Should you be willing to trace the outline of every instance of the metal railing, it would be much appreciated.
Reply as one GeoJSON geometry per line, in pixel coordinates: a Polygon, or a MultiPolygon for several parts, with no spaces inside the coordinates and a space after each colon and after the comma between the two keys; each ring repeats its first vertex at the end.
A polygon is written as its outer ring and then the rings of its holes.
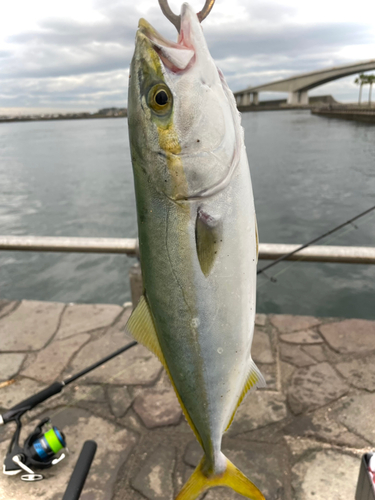
{"type": "MultiPolygon", "coordinates": [[[[15,251],[60,252],[97,253],[120,254],[138,256],[138,239],[116,238],[91,238],[57,237],[17,236],[0,236],[0,250],[15,251]]],[[[316,245],[304,249],[291,256],[287,260],[318,262],[326,262],[368,264],[375,264],[375,247],[329,246],[320,246],[316,245]]],[[[273,260],[289,253],[301,245],[260,243],[259,248],[259,259],[268,260],[273,260]]]]}

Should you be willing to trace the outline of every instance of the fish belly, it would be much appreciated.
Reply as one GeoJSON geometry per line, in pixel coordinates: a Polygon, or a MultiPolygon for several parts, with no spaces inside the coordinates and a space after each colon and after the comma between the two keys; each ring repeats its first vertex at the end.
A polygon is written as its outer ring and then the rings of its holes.
{"type": "Polygon", "coordinates": [[[228,187],[209,199],[176,203],[153,190],[150,184],[142,186],[143,196],[139,196],[136,182],[139,223],[139,233],[141,260],[145,293],[153,317],[160,346],[176,389],[200,437],[206,455],[213,459],[220,452],[221,438],[235,409],[247,378],[251,362],[250,349],[252,340],[255,310],[256,280],[256,265],[255,218],[252,188],[245,150],[228,187]],[[220,241],[212,268],[207,277],[202,271],[197,253],[196,234],[197,214],[199,210],[218,220],[221,228],[220,241]],[[143,194],[146,187],[149,194],[143,194]]]}

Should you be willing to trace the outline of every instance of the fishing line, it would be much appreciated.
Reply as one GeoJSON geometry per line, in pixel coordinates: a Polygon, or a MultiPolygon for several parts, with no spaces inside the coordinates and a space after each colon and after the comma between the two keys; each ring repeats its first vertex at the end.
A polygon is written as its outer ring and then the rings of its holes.
{"type": "Polygon", "coordinates": [[[357,230],[357,227],[352,223],[356,220],[363,217],[375,209],[375,205],[370,208],[362,212],[356,216],[341,224],[337,226],[332,229],[302,245],[296,249],[280,257],[272,262],[261,269],[257,271],[257,276],[258,275],[282,261],[293,255],[301,250],[326,237],[339,230],[347,225],[352,224],[357,230]]]}
{"type": "MultiPolygon", "coordinates": [[[[282,257],[272,262],[270,266],[267,266],[260,271],[263,273],[258,272],[258,274],[263,274],[270,281],[274,283],[277,281],[277,277],[283,274],[293,266],[297,263],[305,260],[305,256],[301,255],[300,258],[295,260],[278,272],[271,277],[267,276],[264,272],[263,269],[267,269],[273,265],[280,262],[290,255],[297,252],[302,248],[305,248],[311,244],[301,246],[293,252],[282,257]]],[[[337,235],[330,238],[326,241],[325,246],[329,243],[338,239],[354,230],[362,226],[375,216],[375,213],[368,215],[361,223],[358,223],[358,227],[354,225],[337,235]]],[[[358,216],[344,223],[322,236],[317,239],[321,239],[326,236],[324,235],[332,234],[332,232],[344,227],[344,225],[352,224],[352,222],[360,217],[363,217],[375,209],[375,206],[367,210],[358,216]]],[[[268,283],[268,281],[264,281],[264,282],[256,286],[258,289],[268,283]]],[[[315,238],[313,241],[318,241],[315,238]]]]}

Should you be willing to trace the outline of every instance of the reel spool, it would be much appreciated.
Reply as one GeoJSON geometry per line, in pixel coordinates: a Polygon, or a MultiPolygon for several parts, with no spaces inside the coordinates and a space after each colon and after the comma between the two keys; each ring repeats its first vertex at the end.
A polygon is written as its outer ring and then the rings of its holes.
{"type": "Polygon", "coordinates": [[[41,434],[41,427],[40,424],[26,440],[24,446],[24,450],[27,457],[45,468],[50,466],[57,453],[61,450],[66,447],[65,436],[58,428],[54,426],[49,430],[43,434],[41,434]]]}
{"type": "Polygon", "coordinates": [[[23,470],[27,473],[21,476],[22,481],[38,481],[44,478],[42,474],[36,474],[31,468],[45,469],[55,465],[65,458],[65,453],[57,454],[66,447],[66,442],[64,434],[58,428],[54,426],[46,432],[43,431],[43,426],[50,421],[47,417],[39,423],[31,434],[26,439],[22,449],[19,444],[19,438],[21,427],[21,421],[17,420],[17,428],[4,462],[3,469],[3,473],[9,475],[13,475],[17,474],[23,470]]]}

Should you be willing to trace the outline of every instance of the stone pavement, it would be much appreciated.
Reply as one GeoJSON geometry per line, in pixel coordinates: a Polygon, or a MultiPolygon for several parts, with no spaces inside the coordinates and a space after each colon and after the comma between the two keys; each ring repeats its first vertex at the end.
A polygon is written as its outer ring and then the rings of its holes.
{"type": "MultiPolygon", "coordinates": [[[[224,453],[257,484],[269,500],[354,500],[361,455],[375,445],[375,322],[354,319],[346,320],[283,315],[257,315],[252,355],[268,382],[267,388],[250,394],[240,408],[230,429],[222,440],[224,453]]],[[[31,412],[26,421],[24,436],[36,425],[39,418],[48,415],[65,434],[70,452],[66,460],[45,472],[46,480],[36,483],[24,483],[17,477],[0,476],[0,500],[57,500],[61,498],[84,441],[91,438],[98,442],[98,449],[81,500],[172,500],[200,460],[202,453],[182,414],[174,393],[158,360],[142,346],[136,346],[85,377],[31,412]]],[[[130,339],[124,331],[131,308],[114,305],[69,305],[31,301],[14,302],[0,301],[0,412],[57,380],[63,379],[127,343],[130,339]]],[[[243,498],[229,490],[218,488],[205,494],[205,500],[233,500],[243,498]]],[[[0,456],[2,461],[14,425],[0,426],[0,456]]]]}

